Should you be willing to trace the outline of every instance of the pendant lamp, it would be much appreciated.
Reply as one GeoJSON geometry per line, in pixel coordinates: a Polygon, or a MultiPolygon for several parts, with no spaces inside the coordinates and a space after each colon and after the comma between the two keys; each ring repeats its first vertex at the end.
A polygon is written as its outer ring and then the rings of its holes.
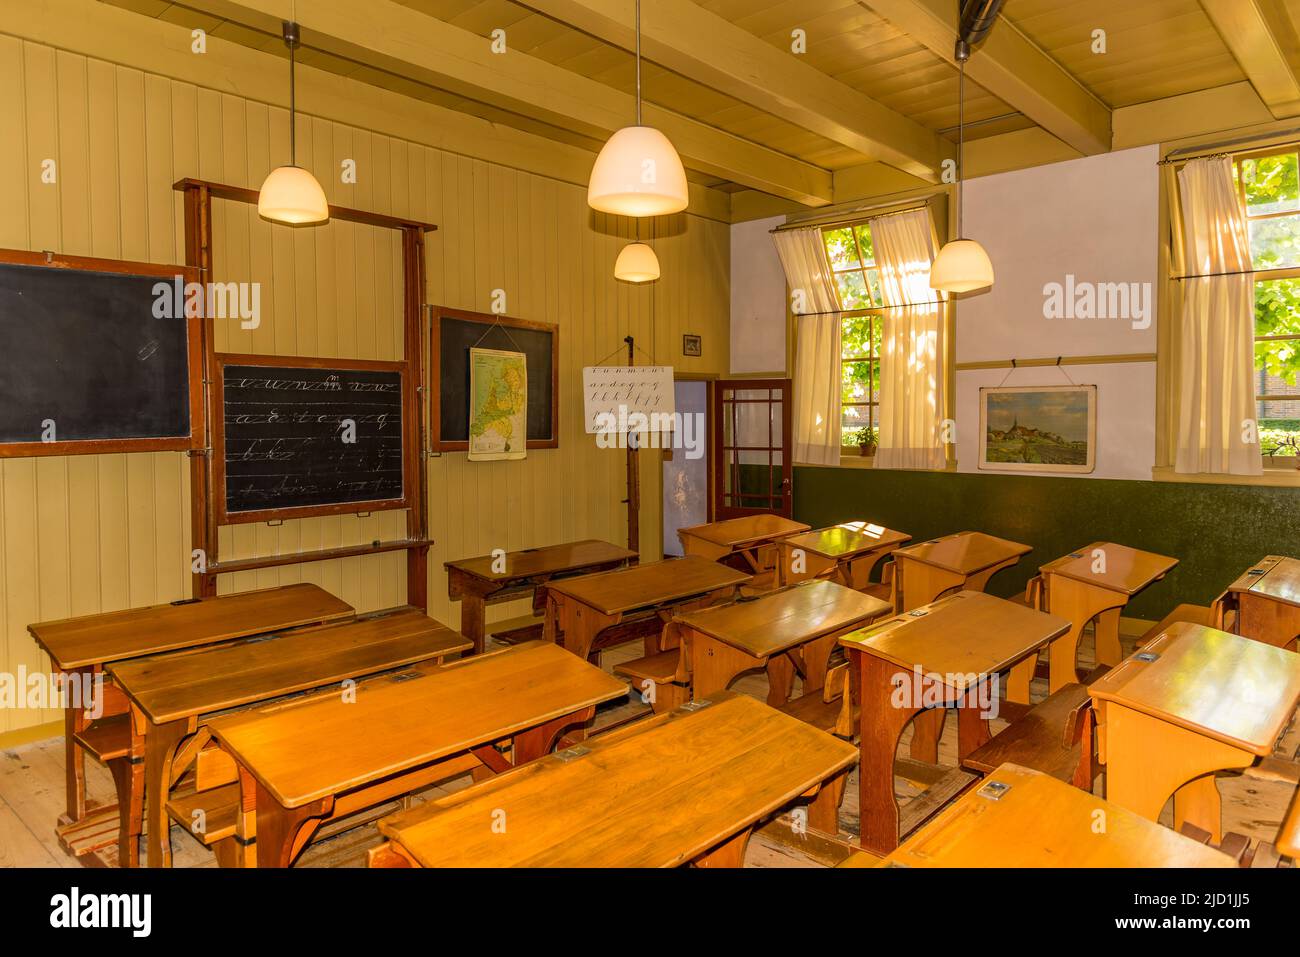
{"type": "Polygon", "coordinates": [[[260,216],[271,221],[292,225],[314,225],[327,222],[329,218],[328,202],[321,186],[310,172],[296,165],[295,103],[295,50],[299,43],[298,23],[286,20],[282,25],[284,40],[290,52],[290,130],[291,160],[289,165],[278,167],[271,172],[263,183],[258,195],[258,211],[260,216]]]}
{"type": "Polygon", "coordinates": [[[677,152],[663,133],[642,123],[640,0],[636,2],[636,125],[621,128],[611,136],[598,155],[589,180],[588,201],[590,207],[599,211],[635,217],[642,217],[672,214],[686,209],[689,201],[685,172],[677,152]]]}
{"type": "Polygon", "coordinates": [[[957,188],[957,238],[946,243],[940,250],[931,266],[930,285],[933,289],[949,293],[964,293],[990,287],[994,281],[993,267],[987,253],[980,243],[962,236],[962,196],[964,173],[964,69],[970,54],[968,42],[958,38],[955,56],[959,65],[959,142],[957,188]]]}
{"type": "Polygon", "coordinates": [[[640,283],[652,281],[660,278],[660,265],[653,248],[645,243],[637,242],[625,245],[617,258],[615,268],[615,278],[629,282],[640,283]]]}

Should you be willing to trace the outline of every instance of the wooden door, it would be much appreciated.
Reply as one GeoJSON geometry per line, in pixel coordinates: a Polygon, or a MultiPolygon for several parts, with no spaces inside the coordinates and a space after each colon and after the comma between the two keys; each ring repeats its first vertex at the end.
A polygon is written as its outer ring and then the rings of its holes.
{"type": "Polygon", "coordinates": [[[792,382],[788,379],[746,379],[715,382],[713,404],[715,520],[765,512],[791,517],[792,511],[792,382]]]}

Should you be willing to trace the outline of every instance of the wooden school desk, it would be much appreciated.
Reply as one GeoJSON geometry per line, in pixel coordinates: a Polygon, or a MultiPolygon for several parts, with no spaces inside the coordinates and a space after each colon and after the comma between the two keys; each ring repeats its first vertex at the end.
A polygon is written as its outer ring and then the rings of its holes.
{"type": "Polygon", "coordinates": [[[687,556],[683,558],[640,564],[623,569],[562,580],[548,584],[544,640],[554,642],[558,632],[563,632],[564,647],[584,660],[593,652],[625,640],[614,628],[620,624],[641,621],[650,628],[646,632],[648,654],[658,651],[659,611],[688,602],[713,603],[733,595],[740,584],[750,581],[750,575],[698,556],[687,556]]]}
{"type": "MultiPolygon", "coordinates": [[[[1079,680],[1076,669],[1077,647],[1084,628],[1095,617],[1096,663],[1112,666],[1118,664],[1122,657],[1119,634],[1120,613],[1130,598],[1164,576],[1179,563],[1177,559],[1107,542],[1094,542],[1040,568],[1047,610],[1072,622],[1069,633],[1053,643],[1049,650],[1049,688],[1051,693],[1079,680]]],[[[1015,700],[1028,701],[1026,689],[1015,700]]]]}
{"type": "Polygon", "coordinates": [[[697,555],[713,561],[723,561],[754,574],[766,571],[772,566],[761,554],[771,550],[772,543],[784,536],[809,530],[810,526],[775,514],[761,513],[679,529],[678,536],[686,555],[697,555]]]}
{"type": "Polygon", "coordinates": [[[547,753],[563,731],[591,719],[598,703],[626,696],[627,685],[551,643],[531,642],[438,667],[418,666],[416,670],[360,682],[352,703],[333,692],[213,718],[208,729],[238,764],[241,808],[234,839],[242,844],[244,866],[283,867],[291,863],[323,821],[345,816],[454,776],[484,768],[494,773],[531,761],[547,753]],[[512,761],[505,758],[494,745],[512,739],[512,761]]]}
{"type": "Polygon", "coordinates": [[[861,591],[868,587],[873,569],[894,550],[912,539],[910,535],[866,522],[852,522],[796,534],[779,540],[778,582],[783,585],[810,578],[825,578],[861,591]],[[804,572],[792,571],[798,557],[803,559],[804,572]]]}
{"type": "Polygon", "coordinates": [[[1266,556],[1229,586],[1228,593],[1235,601],[1238,612],[1235,633],[1276,646],[1297,650],[1296,640],[1300,632],[1300,559],[1280,556],[1266,556]]]}
{"type": "MultiPolygon", "coordinates": [[[[860,695],[860,842],[867,850],[883,855],[898,845],[900,812],[894,798],[894,761],[900,734],[910,720],[926,709],[917,690],[929,690],[943,699],[941,705],[958,709],[958,762],[991,738],[986,718],[981,716],[980,695],[994,692],[990,677],[1015,668],[1033,669],[1039,649],[1068,630],[1069,621],[979,592],[963,591],[839,639],[849,652],[860,695]],[[917,671],[924,673],[925,689],[915,689],[917,671]]],[[[926,753],[915,756],[933,763],[937,760],[937,741],[930,743],[926,753]]],[[[914,726],[914,737],[923,730],[919,720],[914,726]]]]}
{"type": "Polygon", "coordinates": [[[958,589],[983,591],[990,577],[999,570],[1016,564],[1021,557],[1033,549],[1029,546],[977,532],[966,531],[899,549],[894,552],[896,603],[898,611],[908,611],[931,602],[947,591],[958,589]]]}
{"type": "Polygon", "coordinates": [[[1189,821],[1221,840],[1220,799],[1213,772],[1249,767],[1257,757],[1269,756],[1300,702],[1300,654],[1198,624],[1176,622],[1089,687],[1096,711],[1100,760],[1106,765],[1107,799],[1155,821],[1171,795],[1174,799],[1174,829],[1189,821]]]}
{"type": "Polygon", "coordinates": [[[1222,868],[1238,866],[1233,858],[1041,772],[1005,763],[923,827],[885,858],[883,866],[980,868],[993,867],[1047,868],[1070,867],[1105,868],[1147,868],[1170,867],[1222,868]],[[1104,813],[1104,829],[1098,829],[1098,812],[1104,813]]]}
{"type": "MultiPolygon", "coordinates": [[[[307,624],[340,619],[352,615],[353,608],[312,583],[301,583],[280,587],[31,624],[27,628],[59,673],[75,680],[93,679],[107,663],[187,648],[198,647],[307,624]]],[[[86,807],[83,750],[75,738],[91,725],[81,707],[65,707],[65,760],[67,812],[59,818],[59,842],[74,855],[88,854],[118,844],[120,816],[118,807],[86,807]]],[[[126,699],[105,683],[104,718],[110,719],[127,711],[126,699]]]]}
{"type": "Polygon", "coordinates": [[[674,626],[690,653],[693,696],[698,700],[724,690],[740,673],[766,667],[769,679],[768,704],[778,708],[788,701],[796,671],[803,676],[803,694],[823,688],[828,660],[839,636],[893,611],[891,605],[881,600],[828,581],[808,581],[750,599],[682,614],[674,618],[674,626]]]}
{"type": "Polygon", "coordinates": [[[203,717],[215,712],[426,661],[471,648],[469,640],[415,609],[402,609],[346,621],[304,628],[267,639],[255,639],[192,652],[127,661],[107,666],[115,682],[131,702],[130,780],[118,782],[120,806],[132,808],[131,816],[123,815],[122,864],[135,865],[144,799],[148,801],[148,864],[152,866],[170,866],[169,826],[166,805],[172,784],[211,739],[203,725],[203,717]]]}
{"type": "Polygon", "coordinates": [[[486,604],[532,595],[538,586],[558,577],[588,573],[619,567],[637,558],[637,553],[602,540],[584,540],[575,542],[510,552],[504,554],[504,571],[493,571],[498,559],[491,555],[446,562],[449,599],[461,602],[461,633],[472,641],[474,654],[480,654],[484,649],[486,604]]]}
{"type": "Polygon", "coordinates": [[[383,819],[378,828],[391,842],[388,848],[407,866],[444,867],[669,867],[689,863],[704,867],[740,867],[754,824],[802,797],[819,790],[821,783],[850,767],[856,757],[853,746],[746,696],[725,691],[698,703],[642,721],[465,790],[383,819]]]}

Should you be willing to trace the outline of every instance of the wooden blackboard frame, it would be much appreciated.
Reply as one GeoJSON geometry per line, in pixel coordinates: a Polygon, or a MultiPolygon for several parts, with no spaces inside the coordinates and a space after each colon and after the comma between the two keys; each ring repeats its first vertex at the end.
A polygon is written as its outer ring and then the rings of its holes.
{"type": "MultiPolygon", "coordinates": [[[[201,448],[201,426],[204,416],[202,379],[203,357],[203,317],[192,316],[186,318],[190,428],[188,436],[145,438],[68,440],[70,441],[0,443],[0,458],[129,452],[188,451],[201,448]]],[[[179,275],[185,284],[200,282],[200,271],[193,266],[170,265],[67,255],[35,251],[0,249],[0,263],[56,269],[118,274],[172,280],[179,275]]]]}
{"type": "Polygon", "coordinates": [[[411,366],[406,361],[390,361],[220,353],[213,353],[210,378],[212,397],[212,463],[214,484],[213,507],[219,525],[247,524],[280,520],[411,508],[416,499],[419,483],[418,408],[411,366]],[[375,371],[398,372],[402,381],[402,398],[403,494],[401,498],[232,512],[227,512],[224,417],[224,374],[226,366],[250,366],[266,368],[305,368],[350,371],[375,371]]]}
{"type": "Polygon", "coordinates": [[[560,422],[559,385],[559,327],[553,324],[514,318],[503,315],[481,313],[441,306],[432,306],[429,373],[430,386],[430,450],[434,452],[448,452],[469,451],[469,440],[443,440],[441,433],[441,363],[442,319],[447,318],[482,324],[486,331],[493,326],[543,332],[551,335],[551,435],[544,439],[527,438],[526,449],[553,449],[559,447],[560,422]]]}

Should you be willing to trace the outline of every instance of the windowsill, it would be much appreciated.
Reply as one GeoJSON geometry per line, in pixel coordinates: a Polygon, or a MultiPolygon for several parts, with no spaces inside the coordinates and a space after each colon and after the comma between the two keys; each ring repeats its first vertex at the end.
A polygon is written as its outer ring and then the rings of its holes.
{"type": "Polygon", "coordinates": [[[874,463],[875,459],[874,455],[868,456],[846,451],[842,451],[839,462],[839,467],[860,468],[875,468],[874,463]]]}
{"type": "Polygon", "coordinates": [[[1197,473],[1185,474],[1175,472],[1172,467],[1158,467],[1152,469],[1152,480],[1159,482],[1168,482],[1198,484],[1212,484],[1275,487],[1289,487],[1300,488],[1300,469],[1281,467],[1270,467],[1266,465],[1262,475],[1256,476],[1197,473]]]}

